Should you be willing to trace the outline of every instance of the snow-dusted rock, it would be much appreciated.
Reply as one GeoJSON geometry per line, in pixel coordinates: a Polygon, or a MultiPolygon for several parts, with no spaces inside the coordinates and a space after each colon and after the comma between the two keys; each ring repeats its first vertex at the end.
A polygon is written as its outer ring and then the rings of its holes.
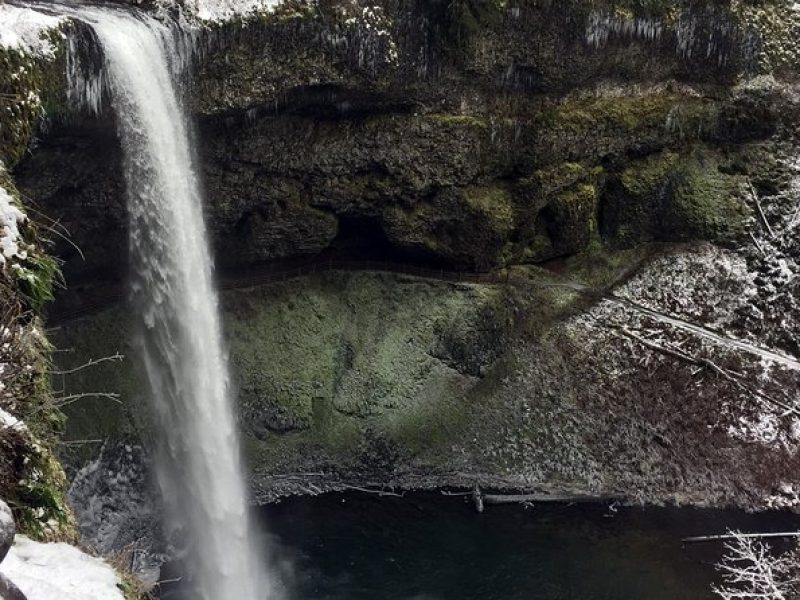
{"type": "Polygon", "coordinates": [[[0,571],[9,580],[15,583],[28,600],[125,600],[118,585],[120,581],[116,572],[103,560],[90,556],[73,546],[62,543],[47,544],[35,542],[24,536],[18,536],[7,557],[0,567],[0,571]]]}
{"type": "Polygon", "coordinates": [[[4,501],[0,500],[0,563],[4,559],[13,543],[15,534],[15,522],[12,512],[8,506],[4,501]]]}
{"type": "Polygon", "coordinates": [[[19,7],[8,4],[0,4],[0,46],[14,49],[41,56],[53,56],[54,50],[52,42],[48,37],[48,32],[56,28],[64,21],[63,17],[52,16],[28,7],[19,7]]]}

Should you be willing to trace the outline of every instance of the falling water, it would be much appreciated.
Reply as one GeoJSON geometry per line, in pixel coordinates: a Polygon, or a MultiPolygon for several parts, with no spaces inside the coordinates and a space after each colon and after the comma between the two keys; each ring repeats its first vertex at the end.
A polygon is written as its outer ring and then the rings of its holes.
{"type": "Polygon", "coordinates": [[[154,420],[161,430],[161,448],[157,472],[169,519],[180,528],[187,542],[187,567],[202,600],[254,600],[272,596],[261,573],[265,565],[252,538],[239,453],[239,441],[228,389],[228,373],[222,345],[218,308],[202,212],[202,197],[194,169],[186,116],[176,91],[174,74],[186,58],[179,30],[140,13],[81,7],[77,15],[93,27],[104,51],[104,78],[115,109],[124,154],[129,208],[133,298],[141,320],[141,349],[153,400],[154,420]]]}

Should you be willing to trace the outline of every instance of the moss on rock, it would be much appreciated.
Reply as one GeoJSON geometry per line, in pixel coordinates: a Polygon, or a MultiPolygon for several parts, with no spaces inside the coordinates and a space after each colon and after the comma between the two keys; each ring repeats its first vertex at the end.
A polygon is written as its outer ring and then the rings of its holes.
{"type": "Polygon", "coordinates": [[[677,238],[710,240],[721,242],[730,242],[743,237],[752,214],[744,198],[744,178],[737,176],[733,176],[720,172],[718,160],[712,156],[704,156],[700,154],[685,165],[667,216],[673,233],[677,238]]]}
{"type": "MultiPolygon", "coordinates": [[[[53,453],[64,426],[64,415],[60,411],[49,381],[52,347],[45,336],[41,312],[44,303],[52,297],[52,288],[58,276],[57,262],[47,255],[47,240],[43,237],[41,228],[30,218],[20,225],[22,254],[7,259],[0,267],[0,299],[3,307],[0,323],[0,409],[22,422],[16,427],[4,421],[0,424],[0,494],[12,508],[21,531],[40,539],[72,540],[75,535],[74,523],[65,501],[67,483],[63,469],[53,453]]],[[[19,204],[19,196],[10,177],[0,166],[0,185],[19,204]]]]}
{"type": "Polygon", "coordinates": [[[713,152],[700,148],[683,154],[667,151],[652,155],[628,166],[610,184],[604,203],[604,233],[622,246],[629,246],[642,241],[700,239],[722,242],[732,241],[743,234],[750,215],[742,193],[744,180],[741,176],[724,172],[720,157],[713,152]]]}
{"type": "Polygon", "coordinates": [[[518,189],[524,206],[523,213],[535,217],[535,222],[526,222],[517,233],[518,239],[513,252],[514,260],[521,262],[537,262],[582,251],[597,237],[598,229],[597,219],[599,194],[598,187],[603,179],[604,173],[602,167],[592,167],[576,162],[565,162],[534,171],[532,176],[521,181],[518,189]]]}
{"type": "MultiPolygon", "coordinates": [[[[338,468],[360,468],[386,454],[387,448],[397,448],[405,465],[412,456],[425,453],[433,457],[447,451],[453,436],[458,436],[464,393],[490,374],[501,359],[514,319],[511,299],[502,287],[444,283],[379,273],[333,272],[255,289],[234,290],[223,293],[222,306],[233,381],[245,434],[245,450],[255,470],[291,471],[296,461],[334,462],[338,468]]],[[[81,378],[70,379],[70,391],[90,390],[102,383],[106,392],[119,393],[125,408],[110,404],[105,415],[90,401],[69,406],[68,438],[125,438],[131,430],[129,418],[147,410],[142,404],[143,382],[137,380],[133,364],[127,361],[81,372],[81,378]]],[[[76,350],[61,357],[61,368],[67,368],[101,352],[109,353],[132,334],[122,311],[117,309],[63,326],[55,340],[76,350]]],[[[73,456],[78,464],[88,457],[73,456]]]]}
{"type": "Polygon", "coordinates": [[[792,0],[734,0],[731,5],[749,35],[747,42],[751,45],[756,64],[751,67],[761,73],[769,73],[780,77],[797,78],[800,61],[800,53],[797,42],[800,37],[800,11],[792,0]]]}

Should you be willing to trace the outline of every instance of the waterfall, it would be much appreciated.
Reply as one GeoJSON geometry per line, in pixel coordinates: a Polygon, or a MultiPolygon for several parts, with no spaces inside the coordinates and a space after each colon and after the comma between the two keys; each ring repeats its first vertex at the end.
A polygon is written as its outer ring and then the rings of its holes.
{"type": "Polygon", "coordinates": [[[245,483],[239,453],[239,440],[229,392],[226,359],[223,348],[217,298],[202,212],[202,197],[191,151],[188,121],[176,89],[175,72],[185,66],[185,37],[178,28],[136,12],[86,7],[75,9],[77,17],[91,25],[104,51],[104,80],[115,111],[123,150],[129,209],[132,293],[140,327],[139,343],[152,397],[152,415],[161,435],[157,469],[168,519],[179,527],[187,542],[186,568],[202,600],[251,600],[275,597],[262,574],[266,567],[248,521],[245,483]]]}

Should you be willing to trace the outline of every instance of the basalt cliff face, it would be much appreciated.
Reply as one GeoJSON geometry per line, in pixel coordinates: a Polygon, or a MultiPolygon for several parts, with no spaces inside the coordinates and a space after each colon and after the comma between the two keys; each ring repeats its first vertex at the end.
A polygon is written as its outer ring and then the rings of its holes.
{"type": "MultiPolygon", "coordinates": [[[[642,242],[695,239],[730,240],[742,235],[748,211],[738,190],[743,177],[760,170],[761,145],[793,116],[794,106],[777,88],[736,86],[744,74],[755,74],[769,58],[760,29],[746,19],[746,7],[731,8],[714,3],[662,3],[642,13],[592,3],[503,3],[467,2],[418,4],[407,2],[363,7],[353,2],[287,6],[270,15],[220,26],[198,34],[196,59],[187,99],[198,114],[199,163],[210,201],[207,210],[222,269],[246,268],[255,263],[319,253],[343,242],[352,244],[365,237],[383,253],[461,270],[485,270],[575,254],[602,240],[629,246],[642,242]]],[[[119,152],[111,114],[95,120],[73,115],[66,126],[56,126],[16,171],[22,187],[66,226],[88,259],[76,262],[77,251],[65,243],[58,253],[68,260],[64,271],[74,284],[84,277],[119,279],[124,268],[126,221],[119,152]]]]}
{"type": "MultiPolygon", "coordinates": [[[[633,501],[764,507],[797,503],[799,423],[794,407],[800,382],[797,309],[800,163],[795,134],[800,114],[796,84],[800,15],[792,2],[501,2],[474,0],[430,2],[286,2],[271,13],[207,26],[191,38],[194,55],[185,97],[197,116],[198,173],[207,189],[207,211],[223,293],[224,321],[256,498],[352,486],[469,487],[476,481],[487,486],[620,497],[633,501]]],[[[103,470],[140,472],[141,453],[123,449],[148,439],[148,426],[124,303],[127,227],[121,153],[109,110],[92,116],[69,105],[61,82],[48,97],[52,123],[12,171],[22,194],[69,232],[70,242],[54,240],[67,282],[49,311],[61,370],[119,352],[127,357],[59,379],[66,394],[118,394],[122,404],[88,397],[67,407],[67,440],[109,441],[94,467],[78,475],[77,495],[100,493],[89,483],[103,470]]],[[[72,445],[63,455],[72,473],[98,456],[100,444],[72,445]]],[[[102,535],[109,547],[131,541],[136,524],[120,518],[120,527],[102,535]]],[[[92,75],[93,39],[75,34],[83,43],[85,77],[92,75]]]]}

